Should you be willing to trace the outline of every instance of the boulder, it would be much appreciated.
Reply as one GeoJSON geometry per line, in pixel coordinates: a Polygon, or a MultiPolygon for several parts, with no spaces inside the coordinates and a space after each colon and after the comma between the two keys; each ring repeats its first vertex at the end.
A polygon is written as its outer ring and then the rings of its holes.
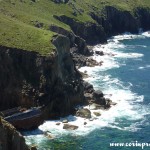
{"type": "MultiPolygon", "coordinates": [[[[99,104],[100,105],[106,105],[107,103],[105,98],[104,97],[100,97],[96,99],[95,98],[95,103],[99,104]]],[[[108,103],[109,103],[109,102],[108,101],[108,103]]]]}
{"type": "Polygon", "coordinates": [[[76,113],[77,116],[84,118],[91,118],[91,114],[90,110],[85,108],[86,109],[82,108],[84,109],[79,109],[76,113]]]}
{"type": "Polygon", "coordinates": [[[96,116],[101,116],[100,112],[94,112],[92,113],[96,116]]]}
{"type": "Polygon", "coordinates": [[[92,98],[92,94],[88,93],[85,93],[84,96],[86,100],[91,100],[92,98]]]}
{"type": "Polygon", "coordinates": [[[93,94],[93,98],[97,99],[104,96],[103,92],[100,90],[96,90],[98,91],[94,91],[93,94]]]}
{"type": "Polygon", "coordinates": [[[95,54],[102,56],[104,55],[104,52],[102,51],[95,51],[95,54]]]}
{"type": "Polygon", "coordinates": [[[84,122],[84,125],[88,124],[86,123],[88,122],[84,122]]]}
{"type": "Polygon", "coordinates": [[[84,90],[89,93],[93,92],[94,88],[93,90],[93,85],[85,81],[83,83],[84,90]]]}
{"type": "Polygon", "coordinates": [[[69,124],[64,124],[63,129],[70,130],[74,130],[78,129],[78,126],[73,125],[69,124]]]}

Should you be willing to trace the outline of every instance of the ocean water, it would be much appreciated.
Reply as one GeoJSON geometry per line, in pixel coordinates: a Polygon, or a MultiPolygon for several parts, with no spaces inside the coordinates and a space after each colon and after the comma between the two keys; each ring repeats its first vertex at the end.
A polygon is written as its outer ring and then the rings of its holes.
{"type": "MultiPolygon", "coordinates": [[[[84,67],[79,70],[82,71],[87,71],[89,77],[84,79],[91,83],[92,83],[95,89],[101,89],[105,95],[107,97],[111,99],[115,102],[117,102],[117,105],[112,107],[108,111],[96,110],[102,114],[100,117],[95,118],[92,109],[92,116],[95,120],[92,121],[73,116],[67,116],[70,124],[77,125],[80,127],[74,131],[67,131],[62,129],[63,127],[62,122],[58,127],[55,122],[59,122],[65,118],[60,118],[60,120],[50,120],[46,121],[36,130],[25,132],[23,133],[26,139],[26,142],[31,145],[37,145],[39,150],[48,150],[52,149],[61,150],[135,150],[139,150],[143,147],[137,146],[126,146],[120,147],[118,146],[114,147],[110,146],[110,143],[150,143],[150,36],[149,32],[145,32],[138,35],[132,35],[128,33],[121,35],[115,36],[109,39],[107,44],[103,45],[96,45],[93,50],[96,51],[102,51],[106,54],[103,56],[99,56],[95,55],[92,57],[98,61],[103,61],[103,65],[90,68],[91,67],[84,67]],[[46,137],[43,132],[47,131],[52,137],[51,139],[46,137]],[[87,125],[84,125],[84,122],[87,122],[87,125]]],[[[150,150],[150,145],[144,147],[145,150],[150,150]]]]}

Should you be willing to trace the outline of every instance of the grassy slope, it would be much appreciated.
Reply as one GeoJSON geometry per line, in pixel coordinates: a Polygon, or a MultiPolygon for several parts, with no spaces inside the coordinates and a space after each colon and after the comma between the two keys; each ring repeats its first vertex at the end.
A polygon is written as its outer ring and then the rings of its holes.
{"type": "Polygon", "coordinates": [[[53,15],[62,15],[64,14],[68,16],[76,19],[83,22],[88,21],[93,22],[92,18],[88,15],[89,11],[97,11],[101,10],[105,6],[113,6],[117,7],[122,10],[127,10],[132,12],[133,9],[138,6],[143,7],[150,7],[150,0],[93,0],[77,0],[74,3],[74,0],[70,0],[71,3],[67,4],[56,4],[49,0],[36,0],[36,2],[32,2],[31,0],[0,0],[0,45],[4,45],[6,46],[19,48],[27,50],[34,51],[38,52],[43,55],[46,55],[51,52],[54,48],[50,41],[51,41],[52,37],[55,33],[48,30],[49,26],[53,24],[60,26],[68,30],[70,30],[69,26],[66,25],[53,18],[53,15]],[[44,24],[44,25],[41,29],[34,26],[37,21],[44,24]],[[74,10],[77,14],[75,17],[73,14],[74,10]],[[76,9],[71,9],[74,7],[76,9]]]}

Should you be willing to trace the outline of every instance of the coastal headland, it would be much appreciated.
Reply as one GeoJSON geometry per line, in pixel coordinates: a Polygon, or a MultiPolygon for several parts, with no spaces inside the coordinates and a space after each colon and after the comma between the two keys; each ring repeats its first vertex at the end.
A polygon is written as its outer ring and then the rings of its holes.
{"type": "MultiPolygon", "coordinates": [[[[28,129],[35,128],[46,119],[52,118],[56,119],[71,114],[76,114],[82,117],[90,117],[88,110],[76,110],[74,106],[81,105],[93,105],[102,109],[106,109],[115,104],[109,99],[104,98],[103,92],[94,90],[92,85],[82,79],[87,75],[78,71],[78,68],[85,66],[103,65],[103,61],[99,63],[89,57],[93,55],[92,46],[93,46],[99,43],[106,43],[108,37],[126,32],[134,33],[138,33],[140,28],[141,28],[145,31],[150,29],[150,2],[147,0],[139,1],[125,0],[121,1],[117,0],[110,1],[106,0],[87,0],[80,1],[78,0],[17,0],[2,0],[0,3],[0,85],[0,109],[1,113],[0,130],[5,136],[0,136],[0,147],[3,150],[10,150],[14,148],[17,150],[30,149],[25,145],[25,141],[18,131],[10,124],[3,119],[10,120],[6,117],[19,113],[23,114],[28,110],[32,110],[36,108],[40,109],[41,113],[37,112],[28,115],[32,118],[34,115],[37,122],[37,126],[33,122],[29,122],[29,124],[23,124],[17,128],[28,129]],[[18,139],[17,141],[13,140],[14,135],[18,139]],[[18,145],[18,141],[23,144],[18,145]]],[[[97,52],[97,55],[103,56],[104,52],[97,52]]]]}

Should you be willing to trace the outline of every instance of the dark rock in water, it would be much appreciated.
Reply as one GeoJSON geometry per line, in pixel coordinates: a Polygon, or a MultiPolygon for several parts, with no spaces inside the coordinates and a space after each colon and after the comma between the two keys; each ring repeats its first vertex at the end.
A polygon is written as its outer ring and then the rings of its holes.
{"type": "Polygon", "coordinates": [[[78,126],[73,125],[69,124],[64,124],[63,129],[70,130],[74,130],[78,129],[78,126]]]}
{"type": "Polygon", "coordinates": [[[103,97],[101,97],[97,99],[96,98],[95,103],[102,105],[106,105],[106,99],[103,97]]]}
{"type": "Polygon", "coordinates": [[[110,105],[117,105],[117,103],[115,102],[110,102],[110,105]]]}
{"type": "Polygon", "coordinates": [[[77,116],[84,118],[91,118],[91,114],[90,110],[85,108],[86,109],[79,109],[76,113],[77,116]]]}
{"type": "Polygon", "coordinates": [[[104,55],[104,52],[102,51],[95,51],[96,54],[102,56],[104,55]]]}
{"type": "Polygon", "coordinates": [[[88,124],[86,123],[88,122],[84,122],[84,125],[88,124]]]}
{"type": "Polygon", "coordinates": [[[62,123],[59,122],[57,123],[56,124],[56,125],[60,125],[62,123]]]}
{"type": "Polygon", "coordinates": [[[98,112],[93,112],[95,116],[100,116],[102,115],[98,112]]]}
{"type": "Polygon", "coordinates": [[[103,97],[103,95],[104,95],[102,91],[98,90],[93,92],[93,96],[96,100],[97,99],[101,97],[103,97]]]}

